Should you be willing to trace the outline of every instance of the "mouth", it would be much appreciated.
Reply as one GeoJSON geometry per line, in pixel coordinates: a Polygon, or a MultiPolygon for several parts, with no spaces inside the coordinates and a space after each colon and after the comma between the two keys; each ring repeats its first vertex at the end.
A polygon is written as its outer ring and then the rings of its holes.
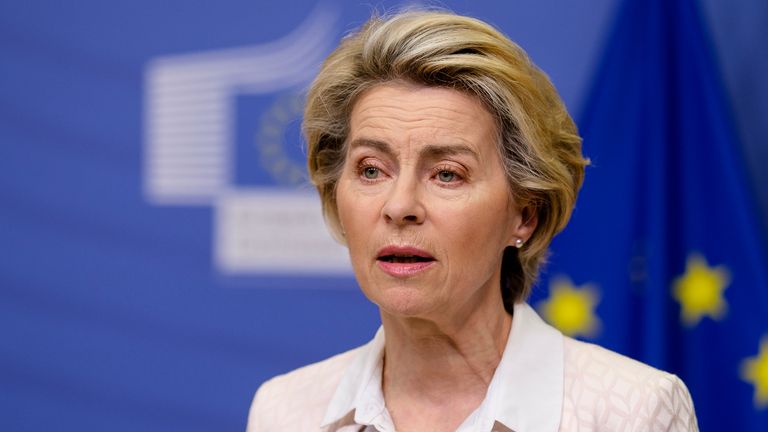
{"type": "Polygon", "coordinates": [[[389,263],[401,263],[406,264],[435,261],[433,258],[428,258],[419,256],[407,255],[387,255],[378,257],[377,260],[389,263]]]}
{"type": "Polygon", "coordinates": [[[416,248],[408,247],[386,247],[379,252],[376,259],[380,267],[383,271],[391,276],[399,278],[405,278],[413,276],[431,267],[433,263],[437,261],[432,255],[425,251],[416,248]]]}
{"type": "Polygon", "coordinates": [[[421,263],[435,261],[435,259],[432,255],[425,251],[410,247],[386,247],[379,252],[377,256],[377,260],[389,263],[400,263],[404,264],[421,263]]]}

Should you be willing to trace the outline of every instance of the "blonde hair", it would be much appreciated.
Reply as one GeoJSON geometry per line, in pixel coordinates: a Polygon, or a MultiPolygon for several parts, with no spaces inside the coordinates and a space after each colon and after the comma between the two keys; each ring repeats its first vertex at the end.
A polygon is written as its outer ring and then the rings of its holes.
{"type": "Polygon", "coordinates": [[[388,17],[373,17],[356,32],[346,37],[325,61],[309,92],[302,125],[307,144],[309,174],[320,195],[326,220],[333,235],[342,241],[335,191],[345,159],[350,113],[358,97],[373,86],[395,80],[409,81],[417,84],[452,88],[478,97],[496,120],[499,137],[499,149],[512,194],[519,204],[535,211],[538,221],[536,230],[522,249],[508,248],[504,253],[501,285],[506,309],[510,311],[513,304],[527,298],[554,235],[566,226],[583,180],[584,168],[588,161],[581,155],[581,141],[575,125],[558,94],[546,75],[534,65],[523,50],[491,26],[479,20],[440,11],[408,11],[388,17]]]}

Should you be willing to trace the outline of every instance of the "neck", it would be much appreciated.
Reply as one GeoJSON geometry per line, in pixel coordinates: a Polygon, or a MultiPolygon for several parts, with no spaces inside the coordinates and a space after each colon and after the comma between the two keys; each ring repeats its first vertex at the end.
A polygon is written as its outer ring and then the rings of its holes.
{"type": "Polygon", "coordinates": [[[476,308],[460,319],[429,320],[431,319],[392,316],[382,312],[382,321],[386,335],[384,372],[382,382],[386,403],[398,428],[406,423],[412,425],[415,418],[436,422],[434,418],[430,420],[429,413],[453,426],[447,430],[454,430],[484,399],[489,385],[502,356],[511,326],[512,319],[500,303],[489,308],[476,308]]]}
{"type": "Polygon", "coordinates": [[[487,388],[503,353],[511,326],[512,317],[502,309],[495,317],[477,318],[457,325],[445,324],[416,318],[393,319],[382,314],[382,320],[386,334],[385,357],[385,377],[384,384],[394,385],[401,381],[406,385],[410,383],[413,387],[426,390],[433,386],[481,383],[487,388]]]}

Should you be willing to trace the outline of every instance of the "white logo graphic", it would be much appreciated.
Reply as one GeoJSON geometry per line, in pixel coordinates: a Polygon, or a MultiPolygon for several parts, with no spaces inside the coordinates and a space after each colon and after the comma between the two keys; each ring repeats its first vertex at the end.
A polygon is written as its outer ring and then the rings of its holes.
{"type": "MultiPolygon", "coordinates": [[[[215,209],[215,242],[214,261],[222,272],[236,274],[348,274],[350,270],[346,249],[335,243],[325,229],[320,212],[320,203],[314,192],[308,189],[264,188],[243,187],[235,185],[235,97],[245,95],[267,95],[292,89],[305,84],[313,77],[319,64],[335,42],[336,14],[318,8],[298,28],[282,39],[262,45],[158,58],[148,63],[145,76],[144,194],[149,201],[158,205],[212,205],[215,209]]],[[[272,139],[259,145],[262,161],[261,168],[271,175],[296,179],[298,168],[281,155],[279,141],[272,139]]],[[[272,124],[262,125],[261,139],[275,136],[274,130],[285,127],[283,115],[272,124]]]]}

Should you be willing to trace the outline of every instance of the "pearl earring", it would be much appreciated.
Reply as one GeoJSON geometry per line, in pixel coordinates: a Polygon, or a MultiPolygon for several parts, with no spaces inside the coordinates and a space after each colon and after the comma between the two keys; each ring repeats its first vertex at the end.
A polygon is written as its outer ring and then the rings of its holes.
{"type": "Polygon", "coordinates": [[[515,240],[515,247],[519,249],[523,247],[524,243],[525,242],[521,239],[519,238],[515,240]]]}

